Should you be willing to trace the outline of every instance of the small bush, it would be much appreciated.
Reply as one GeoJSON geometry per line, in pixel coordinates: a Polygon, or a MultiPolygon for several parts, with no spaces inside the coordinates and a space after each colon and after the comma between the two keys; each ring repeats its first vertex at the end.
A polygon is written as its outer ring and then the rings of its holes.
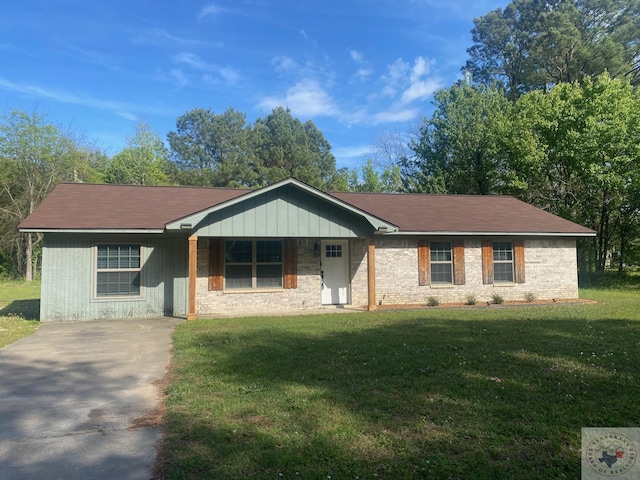
{"type": "Polygon", "coordinates": [[[475,305],[477,302],[477,298],[475,295],[469,294],[466,298],[466,304],[469,305],[475,305]]]}
{"type": "Polygon", "coordinates": [[[504,303],[504,299],[501,295],[495,294],[493,295],[492,296],[492,303],[496,304],[500,304],[504,303]]]}
{"type": "Polygon", "coordinates": [[[531,292],[527,292],[524,297],[526,301],[526,302],[530,303],[536,300],[537,297],[535,293],[531,292]]]}
{"type": "Polygon", "coordinates": [[[427,305],[431,307],[435,307],[435,306],[439,305],[439,301],[436,297],[430,296],[427,301],[427,305]]]}

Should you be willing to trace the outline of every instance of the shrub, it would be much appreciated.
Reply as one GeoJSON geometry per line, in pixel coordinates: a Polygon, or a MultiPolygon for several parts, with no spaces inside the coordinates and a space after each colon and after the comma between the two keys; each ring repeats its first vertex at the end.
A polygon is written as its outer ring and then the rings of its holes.
{"type": "Polygon", "coordinates": [[[493,295],[492,296],[492,303],[497,304],[501,304],[504,302],[504,298],[501,295],[495,294],[493,295]]]}
{"type": "Polygon", "coordinates": [[[526,302],[530,303],[534,301],[537,298],[535,293],[531,292],[527,292],[524,297],[526,301],[526,302]]]}
{"type": "Polygon", "coordinates": [[[427,301],[427,305],[431,307],[435,307],[435,306],[439,305],[439,301],[436,297],[430,296],[427,301]]]}
{"type": "Polygon", "coordinates": [[[477,302],[477,298],[475,295],[471,294],[470,294],[466,296],[466,304],[469,305],[475,305],[477,302]]]}

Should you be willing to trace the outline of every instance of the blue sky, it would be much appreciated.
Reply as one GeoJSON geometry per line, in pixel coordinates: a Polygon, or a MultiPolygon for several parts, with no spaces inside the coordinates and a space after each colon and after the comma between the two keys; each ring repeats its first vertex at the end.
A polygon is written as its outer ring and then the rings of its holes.
{"type": "Polygon", "coordinates": [[[16,108],[31,111],[35,108],[58,124],[71,128],[111,155],[119,151],[139,120],[145,119],[162,138],[175,127],[176,117],[201,106],[222,114],[229,106],[244,113],[249,123],[268,114],[275,106],[287,106],[300,121],[312,120],[330,143],[339,167],[361,167],[377,137],[387,131],[408,131],[432,112],[433,92],[458,80],[470,44],[473,19],[509,3],[505,0],[297,0],[178,1],[4,0],[0,22],[0,113],[16,108]]]}

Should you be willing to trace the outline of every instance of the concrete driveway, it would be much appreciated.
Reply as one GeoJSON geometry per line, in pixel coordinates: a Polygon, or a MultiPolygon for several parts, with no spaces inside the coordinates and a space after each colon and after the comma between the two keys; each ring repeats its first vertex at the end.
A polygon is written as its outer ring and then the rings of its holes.
{"type": "Polygon", "coordinates": [[[164,376],[170,359],[171,335],[179,319],[158,318],[146,319],[43,324],[34,335],[0,349],[0,480],[45,479],[150,479],[156,454],[156,444],[162,436],[158,426],[140,426],[140,418],[152,412],[158,405],[158,388],[153,384],[164,376]]]}

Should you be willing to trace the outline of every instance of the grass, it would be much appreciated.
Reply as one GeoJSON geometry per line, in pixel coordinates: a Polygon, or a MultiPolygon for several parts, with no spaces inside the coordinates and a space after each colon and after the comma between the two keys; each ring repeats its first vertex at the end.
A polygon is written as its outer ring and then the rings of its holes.
{"type": "Polygon", "coordinates": [[[40,282],[8,281],[0,281],[0,348],[35,332],[38,326],[39,308],[40,282]]]}
{"type": "Polygon", "coordinates": [[[447,309],[270,318],[223,319],[190,321],[178,326],[174,335],[174,362],[167,394],[166,438],[157,475],[168,479],[307,478],[321,479],[372,478],[499,479],[580,478],[581,426],[638,427],[637,401],[640,396],[640,291],[585,290],[581,296],[598,300],[596,305],[525,306],[514,308],[447,309]]]}

